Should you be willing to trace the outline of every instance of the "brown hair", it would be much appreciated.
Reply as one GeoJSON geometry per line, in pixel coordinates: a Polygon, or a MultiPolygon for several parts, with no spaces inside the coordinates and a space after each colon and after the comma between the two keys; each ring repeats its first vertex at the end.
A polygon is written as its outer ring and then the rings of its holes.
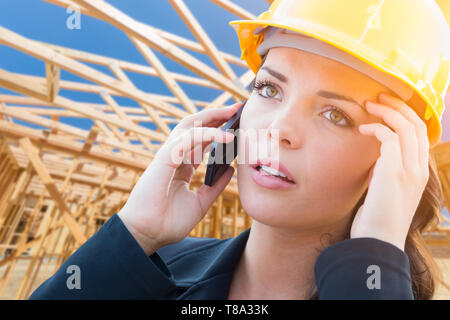
{"type": "MultiPolygon", "coordinates": [[[[405,244],[405,251],[409,260],[413,295],[415,300],[427,300],[432,299],[438,283],[443,283],[441,271],[434,259],[423,238],[422,233],[442,219],[442,215],[441,211],[444,204],[444,197],[436,166],[434,160],[430,153],[429,160],[429,178],[422,196],[411,223],[407,236],[405,244]]],[[[366,190],[355,206],[352,212],[352,221],[358,210],[365,200],[368,190],[366,190]]],[[[317,287],[311,288],[311,299],[317,299],[317,287]]],[[[351,225],[349,225],[346,233],[344,239],[350,238],[350,233],[351,225]]],[[[249,92],[252,92],[256,76],[249,86],[249,92]]],[[[262,62],[260,66],[264,64],[267,54],[262,57],[262,62]]]]}

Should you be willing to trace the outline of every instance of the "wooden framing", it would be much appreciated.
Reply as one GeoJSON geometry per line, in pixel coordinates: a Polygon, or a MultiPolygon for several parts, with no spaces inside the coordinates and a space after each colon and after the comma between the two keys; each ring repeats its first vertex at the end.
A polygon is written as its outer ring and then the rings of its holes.
{"type": "MultiPolygon", "coordinates": [[[[231,69],[230,64],[246,67],[245,63],[233,55],[219,51],[184,2],[180,0],[170,2],[199,42],[192,41],[137,21],[103,1],[46,0],[52,4],[64,7],[79,6],[82,13],[110,23],[124,32],[149,65],[143,65],[29,39],[13,31],[0,26],[0,43],[40,60],[45,66],[45,76],[28,75],[0,69],[0,86],[16,94],[0,94],[0,200],[0,297],[24,299],[100,227],[108,218],[122,207],[134,185],[153,158],[159,147],[170,134],[172,126],[186,116],[205,108],[223,107],[230,98],[236,101],[249,98],[246,88],[255,76],[249,69],[239,76],[231,69]],[[168,96],[139,90],[130,79],[128,72],[161,78],[173,96],[168,96]],[[181,87],[180,82],[223,91],[213,101],[198,101],[191,99],[181,87]],[[85,103],[66,98],[59,93],[62,89],[97,94],[105,103],[85,103]],[[154,51],[158,51],[196,73],[197,77],[168,71],[154,51]],[[61,121],[62,117],[75,117],[93,120],[93,126],[88,130],[61,121]],[[217,69],[213,69],[192,56],[186,49],[210,56],[217,69]],[[11,289],[11,280],[24,264],[26,269],[19,286],[11,289]],[[61,78],[61,69],[84,79],[89,82],[69,81],[61,78]],[[133,99],[140,107],[120,105],[117,98],[133,99]],[[91,64],[109,68],[112,75],[99,71],[91,64]],[[153,123],[156,129],[148,129],[139,123],[153,123]]],[[[239,202],[236,180],[232,180],[202,221],[191,231],[191,236],[213,236],[221,238],[234,236],[251,225],[239,202]]],[[[229,1],[211,1],[241,18],[250,18],[255,16],[229,1]]],[[[206,168],[202,163],[192,180],[191,189],[201,187],[206,168]]]]}

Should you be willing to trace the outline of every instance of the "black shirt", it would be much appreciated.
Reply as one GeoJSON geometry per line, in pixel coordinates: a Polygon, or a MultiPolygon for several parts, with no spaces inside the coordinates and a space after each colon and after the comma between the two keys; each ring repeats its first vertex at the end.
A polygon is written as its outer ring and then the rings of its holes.
{"type": "MultiPolygon", "coordinates": [[[[180,242],[162,247],[150,256],[146,254],[122,222],[118,215],[114,214],[103,226],[64,262],[56,272],[33,292],[29,299],[187,299],[227,299],[234,268],[237,264],[245,247],[251,228],[234,237],[226,239],[187,237],[180,242]],[[79,266],[80,289],[67,284],[73,272],[71,265],[79,266]]],[[[413,299],[409,261],[406,253],[392,244],[375,238],[355,238],[341,241],[329,246],[319,254],[314,267],[315,276],[319,299],[413,299]],[[374,280],[377,275],[379,283],[374,280]]]]}

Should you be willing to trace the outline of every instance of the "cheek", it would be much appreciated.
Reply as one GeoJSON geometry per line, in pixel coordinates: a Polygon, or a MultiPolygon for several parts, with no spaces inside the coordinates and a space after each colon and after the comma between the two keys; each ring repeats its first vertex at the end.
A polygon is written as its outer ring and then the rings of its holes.
{"type": "Polygon", "coordinates": [[[364,191],[369,169],[376,162],[377,158],[376,144],[366,141],[367,139],[355,138],[339,144],[315,143],[317,147],[308,152],[311,156],[305,169],[307,170],[307,181],[308,189],[313,188],[314,190],[308,191],[316,201],[324,201],[323,197],[327,196],[327,202],[333,206],[341,207],[353,202],[355,198],[364,191]]]}
{"type": "Polygon", "coordinates": [[[252,181],[248,170],[238,166],[238,185],[239,193],[244,210],[256,220],[269,225],[280,226],[318,226],[330,224],[342,220],[353,208],[366,188],[365,182],[368,177],[368,171],[377,158],[377,144],[365,137],[362,139],[348,139],[341,143],[318,141],[318,138],[310,140],[298,150],[298,155],[301,159],[293,172],[299,179],[299,187],[295,192],[277,193],[257,188],[252,181]]]}
{"type": "MultiPolygon", "coordinates": [[[[243,110],[241,117],[239,128],[238,149],[238,154],[245,165],[254,162],[258,156],[263,157],[267,156],[270,151],[270,139],[268,139],[268,131],[267,129],[270,125],[270,117],[268,113],[262,114],[260,112],[256,112],[256,108],[252,105],[247,109],[243,110]]],[[[247,104],[246,106],[243,108],[247,108],[247,104]]]]}
{"type": "MultiPolygon", "coordinates": [[[[331,151],[332,146],[328,146],[328,155],[331,159],[324,159],[330,168],[334,168],[328,172],[335,177],[342,177],[342,180],[347,177],[347,180],[353,176],[353,179],[361,177],[370,167],[374,163],[378,157],[377,143],[369,138],[360,135],[340,144],[331,151]]],[[[322,154],[325,154],[326,150],[321,150],[322,154]]]]}
{"type": "Polygon", "coordinates": [[[352,180],[352,172],[353,172],[350,158],[346,152],[347,150],[340,145],[330,145],[323,143],[316,148],[310,153],[312,155],[307,166],[307,184],[314,187],[318,197],[321,197],[325,194],[337,195],[339,193],[345,193],[345,187],[348,181],[352,180]]]}
{"type": "Polygon", "coordinates": [[[276,108],[272,102],[272,104],[265,101],[260,97],[256,97],[257,93],[253,92],[245,105],[241,115],[240,124],[240,128],[266,128],[270,125],[274,112],[276,115],[276,108]]]}

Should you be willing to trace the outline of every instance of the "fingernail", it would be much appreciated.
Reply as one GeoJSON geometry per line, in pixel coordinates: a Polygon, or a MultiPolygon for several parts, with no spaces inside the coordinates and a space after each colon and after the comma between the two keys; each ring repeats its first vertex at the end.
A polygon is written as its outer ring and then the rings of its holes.
{"type": "Polygon", "coordinates": [[[370,127],[370,126],[362,124],[360,125],[359,126],[359,130],[363,130],[363,131],[368,128],[370,127]]]}
{"type": "Polygon", "coordinates": [[[390,95],[389,94],[385,92],[381,92],[379,96],[381,98],[388,98],[390,95]]]}
{"type": "Polygon", "coordinates": [[[374,103],[370,101],[367,101],[366,103],[366,107],[369,107],[374,106],[374,103]]]}

